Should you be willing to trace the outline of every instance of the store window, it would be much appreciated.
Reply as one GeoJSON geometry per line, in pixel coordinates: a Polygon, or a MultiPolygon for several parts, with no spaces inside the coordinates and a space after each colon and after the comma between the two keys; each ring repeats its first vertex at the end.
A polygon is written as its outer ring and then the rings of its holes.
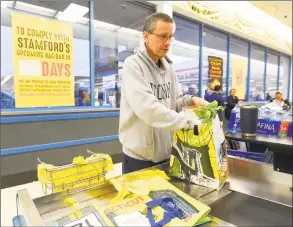
{"type": "Polygon", "coordinates": [[[209,28],[204,28],[203,35],[203,63],[202,84],[203,82],[202,92],[201,96],[203,97],[208,88],[208,83],[213,81],[214,85],[217,84],[221,85],[222,87],[223,94],[225,94],[226,88],[226,78],[227,56],[227,35],[209,28]]]}
{"type": "Polygon", "coordinates": [[[174,35],[175,39],[172,44],[172,56],[173,66],[178,78],[182,90],[182,94],[187,94],[199,96],[199,25],[193,22],[174,15],[173,19],[174,19],[176,26],[176,30],[174,35]]]}
{"type": "Polygon", "coordinates": [[[269,94],[265,94],[264,91],[264,82],[265,60],[265,49],[261,47],[254,45],[252,45],[251,57],[250,66],[250,101],[259,101],[270,100],[270,98],[269,94]]]}
{"type": "Polygon", "coordinates": [[[126,58],[134,53],[134,49],[142,43],[142,29],[146,19],[149,15],[155,12],[154,7],[139,2],[121,1],[112,2],[104,1],[95,1],[95,19],[94,23],[95,43],[95,106],[106,108],[120,108],[121,83],[123,63],[126,58]]]}
{"type": "MultiPolygon", "coordinates": [[[[72,1],[65,0],[61,1],[33,1],[33,5],[29,0],[25,1],[1,1],[1,108],[29,107],[68,106],[85,106],[90,105],[90,92],[89,51],[88,0],[81,0],[76,4],[72,4],[72,1]],[[13,36],[12,18],[12,14],[25,18],[25,16],[34,16],[33,23],[25,23],[18,19],[18,26],[23,26],[24,35],[28,35],[28,41],[33,40],[25,45],[25,37],[21,37],[22,41],[23,52],[30,53],[34,50],[35,55],[18,57],[13,50],[13,45],[20,41],[13,36]],[[42,84],[34,83],[33,80],[19,80],[18,76],[32,76],[43,75],[52,75],[48,82],[56,84],[41,90],[42,84]],[[65,63],[61,59],[67,57],[72,60],[67,66],[71,74],[65,74],[65,63]],[[22,81],[27,81],[29,92],[25,93],[22,87],[22,81]],[[68,45],[70,55],[64,55],[60,54],[67,44],[68,45]],[[46,46],[41,46],[41,41],[47,41],[48,45],[48,51],[40,50],[46,46]],[[48,26],[40,29],[36,26],[44,21],[48,26]],[[63,35],[65,28],[73,32],[69,35],[63,35]],[[18,63],[18,75],[14,68],[14,64],[16,60],[18,63]],[[67,75],[71,78],[67,81],[58,78],[67,75]],[[55,27],[50,25],[55,21],[61,22],[55,27]],[[45,37],[36,36],[37,34],[49,34],[45,37]],[[62,38],[64,38],[64,47],[61,43],[62,38]],[[20,66],[26,60],[25,67],[20,66]],[[51,36],[52,29],[55,29],[56,33],[53,32],[51,36]],[[29,96],[30,98],[26,99],[22,96],[29,96]],[[68,85],[57,85],[63,83],[68,85]],[[51,103],[50,100],[56,100],[51,103]],[[59,37],[54,36],[59,34],[59,37]]],[[[44,77],[35,77],[39,79],[44,77]]],[[[38,80],[44,82],[46,80],[38,80]]]]}
{"type": "Polygon", "coordinates": [[[290,71],[291,69],[290,80],[290,88],[289,93],[290,91],[289,98],[289,99],[292,103],[292,65],[291,63],[291,67],[290,71]]]}
{"type": "Polygon", "coordinates": [[[246,91],[247,86],[247,82],[248,50],[248,43],[244,41],[234,37],[231,37],[231,44],[230,65],[229,86],[230,89],[236,89],[236,95],[240,98],[238,99],[247,100],[246,91]]]}
{"type": "Polygon", "coordinates": [[[278,55],[274,53],[270,52],[268,54],[267,66],[267,70],[266,87],[267,95],[272,96],[270,97],[275,97],[275,94],[277,90],[277,86],[278,80],[277,82],[278,76],[278,55]]]}
{"type": "Polygon", "coordinates": [[[279,86],[279,90],[283,92],[283,98],[286,99],[287,99],[288,95],[288,88],[289,70],[289,64],[290,58],[286,56],[281,56],[280,61],[280,75],[279,86]]]}

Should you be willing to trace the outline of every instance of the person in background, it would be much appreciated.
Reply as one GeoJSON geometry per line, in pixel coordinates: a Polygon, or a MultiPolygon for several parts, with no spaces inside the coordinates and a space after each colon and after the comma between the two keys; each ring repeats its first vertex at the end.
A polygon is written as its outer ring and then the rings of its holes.
{"type": "Polygon", "coordinates": [[[88,89],[84,87],[80,87],[79,90],[78,105],[79,106],[90,106],[91,104],[91,103],[88,93],[88,89]]]}
{"type": "MultiPolygon", "coordinates": [[[[225,107],[224,101],[225,102],[222,91],[221,90],[221,86],[219,85],[215,85],[214,87],[214,91],[211,93],[206,93],[205,97],[204,97],[206,101],[210,102],[217,101],[219,106],[225,107]]],[[[218,114],[221,123],[221,127],[223,125],[224,117],[224,113],[221,109],[220,111],[219,109],[218,114]]]]}
{"type": "Polygon", "coordinates": [[[268,93],[266,95],[266,101],[268,101],[272,100],[272,96],[268,93]]]}
{"type": "Polygon", "coordinates": [[[262,99],[260,94],[257,94],[255,100],[257,101],[259,101],[264,100],[262,99]]]}
{"type": "Polygon", "coordinates": [[[98,98],[99,106],[103,106],[104,100],[104,92],[98,92],[98,98]]]}
{"type": "Polygon", "coordinates": [[[225,112],[225,116],[228,121],[230,120],[231,113],[233,108],[239,103],[239,99],[236,95],[236,89],[231,89],[230,92],[230,96],[227,97],[227,102],[225,112]]]}
{"type": "Polygon", "coordinates": [[[117,88],[116,93],[115,91],[116,104],[116,108],[120,108],[120,104],[121,94],[121,88],[117,88]]]}
{"type": "Polygon", "coordinates": [[[281,91],[277,91],[275,94],[275,98],[271,99],[270,102],[272,102],[276,104],[281,106],[282,108],[287,110],[291,108],[291,106],[288,100],[284,100],[283,97],[283,95],[281,91]]]}
{"type": "Polygon", "coordinates": [[[122,145],[122,172],[123,174],[154,166],[169,161],[171,156],[173,132],[176,130],[193,130],[200,122],[180,109],[185,106],[193,106],[197,107],[208,104],[204,99],[188,95],[183,96],[180,87],[177,76],[172,66],[172,62],[167,56],[175,30],[175,24],[173,20],[169,15],[162,13],[156,13],[148,17],[143,28],[143,36],[144,42],[140,47],[135,49],[134,54],[126,58],[123,66],[119,126],[119,140],[122,145]]]}

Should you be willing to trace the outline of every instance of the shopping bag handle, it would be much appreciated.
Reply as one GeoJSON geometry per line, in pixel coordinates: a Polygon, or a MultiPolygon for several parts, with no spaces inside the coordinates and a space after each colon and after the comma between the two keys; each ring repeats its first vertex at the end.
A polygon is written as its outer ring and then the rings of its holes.
{"type": "Polygon", "coordinates": [[[199,134],[198,126],[196,125],[194,125],[194,129],[193,129],[195,137],[196,136],[200,135],[199,134]]]}

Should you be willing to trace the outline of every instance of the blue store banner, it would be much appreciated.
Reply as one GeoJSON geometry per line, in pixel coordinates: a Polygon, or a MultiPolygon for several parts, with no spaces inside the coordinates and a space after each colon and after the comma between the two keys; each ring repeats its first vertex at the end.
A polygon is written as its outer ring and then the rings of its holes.
{"type": "MultiPolygon", "coordinates": [[[[265,134],[278,136],[279,131],[281,124],[281,122],[279,121],[274,121],[262,119],[258,119],[257,128],[257,133],[261,134],[265,134]]],[[[236,129],[237,132],[241,132],[240,115],[241,114],[235,114],[237,113],[233,112],[231,114],[230,120],[228,124],[228,131],[231,132],[233,131],[233,126],[235,130],[236,129]]],[[[291,122],[288,129],[288,136],[292,137],[292,122],[291,122]]]]}
{"type": "Polygon", "coordinates": [[[280,128],[281,122],[279,121],[273,121],[261,119],[258,119],[257,128],[257,133],[261,134],[265,134],[274,135],[278,136],[278,133],[280,128]]]}

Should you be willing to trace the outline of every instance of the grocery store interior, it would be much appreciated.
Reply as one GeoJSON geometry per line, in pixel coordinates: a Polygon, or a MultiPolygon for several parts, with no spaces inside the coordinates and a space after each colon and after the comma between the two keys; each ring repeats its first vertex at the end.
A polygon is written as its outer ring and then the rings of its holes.
{"type": "MultiPolygon", "coordinates": [[[[213,129],[222,132],[227,153],[226,159],[229,175],[223,184],[219,175],[215,176],[218,187],[207,185],[201,181],[193,181],[193,175],[180,167],[181,176],[169,175],[167,169],[174,167],[174,155],[167,165],[157,167],[172,179],[164,181],[162,188],[149,185],[151,193],[169,188],[170,183],[178,199],[174,205],[184,207],[190,201],[189,206],[198,211],[184,216],[187,220],[184,226],[292,226],[292,90],[292,1],[181,1],[67,0],[35,0],[1,1],[1,205],[1,226],[124,226],[145,226],[144,215],[128,218],[109,205],[109,199],[122,189],[108,179],[122,175],[122,145],[119,139],[119,124],[124,60],[134,54],[135,49],[144,43],[143,28],[148,17],[155,13],[165,13],[173,19],[176,28],[168,55],[180,85],[181,94],[199,97],[206,99],[214,78],[219,78],[220,91],[210,91],[220,95],[224,101],[225,115],[221,128],[213,125],[213,129]],[[114,168],[102,168],[88,182],[77,175],[91,172],[80,173],[82,166],[90,165],[95,159],[101,160],[114,168]],[[112,210],[111,217],[100,208],[96,208],[100,202],[112,210]],[[238,102],[231,107],[231,90],[235,89],[238,102]],[[75,162],[81,156],[88,159],[82,164],[75,162]],[[44,85],[45,81],[56,85],[44,85]],[[225,112],[230,108],[229,118],[225,112]],[[55,169],[61,172],[54,175],[55,169]]],[[[197,152],[189,166],[201,166],[198,171],[205,176],[207,167],[203,167],[205,158],[196,159],[197,152]]],[[[182,144],[182,160],[191,158],[192,148],[185,154],[182,144]]],[[[216,162],[221,166],[221,155],[214,144],[216,162]]],[[[140,194],[121,183],[128,178],[123,178],[119,183],[135,196],[140,194]]],[[[173,218],[170,226],[182,225],[173,218]]],[[[216,136],[210,136],[217,144],[216,136]]],[[[212,165],[211,150],[209,156],[212,165]]]]}

